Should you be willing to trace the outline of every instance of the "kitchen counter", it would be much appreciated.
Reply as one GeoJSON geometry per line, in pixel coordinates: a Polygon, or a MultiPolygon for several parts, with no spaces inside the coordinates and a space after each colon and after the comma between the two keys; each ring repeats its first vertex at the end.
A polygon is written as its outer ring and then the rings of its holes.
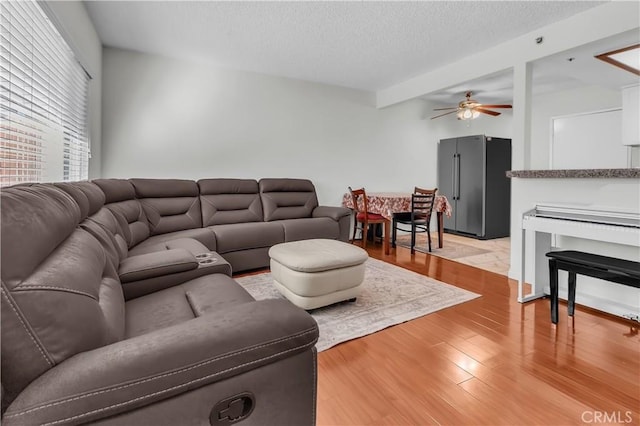
{"type": "Polygon", "coordinates": [[[640,168],[625,168],[623,169],[576,169],[554,170],[512,170],[506,172],[506,176],[510,178],[640,178],[640,168]]]}

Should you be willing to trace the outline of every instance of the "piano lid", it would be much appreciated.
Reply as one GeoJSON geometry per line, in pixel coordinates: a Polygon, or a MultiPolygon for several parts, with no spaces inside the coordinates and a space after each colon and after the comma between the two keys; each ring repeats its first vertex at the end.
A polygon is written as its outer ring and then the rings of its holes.
{"type": "Polygon", "coordinates": [[[640,228],[640,213],[631,210],[617,209],[610,207],[575,204],[538,204],[534,210],[527,212],[526,216],[533,217],[539,217],[562,220],[603,224],[636,228],[640,228]]]}

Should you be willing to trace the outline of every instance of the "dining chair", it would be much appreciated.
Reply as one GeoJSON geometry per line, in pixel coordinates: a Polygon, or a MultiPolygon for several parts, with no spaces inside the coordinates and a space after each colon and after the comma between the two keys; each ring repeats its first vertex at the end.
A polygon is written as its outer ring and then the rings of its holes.
{"type": "Polygon", "coordinates": [[[414,192],[411,196],[411,211],[405,212],[394,213],[392,221],[392,247],[396,247],[397,230],[411,233],[411,254],[415,253],[416,237],[416,233],[427,232],[428,251],[432,252],[431,244],[430,223],[436,196],[437,188],[432,189],[426,189],[415,187],[414,192]],[[405,229],[398,225],[409,225],[410,229],[405,229]]]}
{"type": "Polygon", "coordinates": [[[355,190],[348,186],[352,199],[355,213],[355,216],[352,242],[355,241],[355,237],[358,229],[358,223],[362,223],[362,247],[366,249],[367,235],[370,224],[384,224],[390,221],[381,215],[369,212],[368,207],[368,201],[366,196],[366,192],[364,188],[356,189],[355,190]],[[362,202],[358,203],[360,198],[362,198],[362,202]]]}

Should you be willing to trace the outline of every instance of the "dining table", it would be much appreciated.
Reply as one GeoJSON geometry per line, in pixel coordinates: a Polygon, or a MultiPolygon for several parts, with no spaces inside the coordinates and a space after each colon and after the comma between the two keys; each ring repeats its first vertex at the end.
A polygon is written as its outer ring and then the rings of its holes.
{"type": "MultiPolygon", "coordinates": [[[[395,213],[411,211],[411,204],[412,194],[403,192],[366,192],[368,211],[382,216],[391,222],[395,213]]],[[[451,218],[452,208],[447,198],[443,195],[436,195],[434,205],[434,210],[437,216],[438,245],[439,249],[443,247],[443,214],[451,218]]],[[[390,254],[390,236],[389,227],[385,225],[384,240],[384,254],[390,254]]],[[[350,192],[343,195],[342,206],[355,210],[350,192]]],[[[363,205],[359,205],[360,210],[364,208],[363,205]]]]}

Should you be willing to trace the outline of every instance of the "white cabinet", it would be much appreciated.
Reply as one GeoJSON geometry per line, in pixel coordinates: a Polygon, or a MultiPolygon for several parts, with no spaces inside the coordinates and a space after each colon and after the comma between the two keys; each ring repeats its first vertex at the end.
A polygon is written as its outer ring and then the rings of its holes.
{"type": "Polygon", "coordinates": [[[640,145],[640,88],[639,84],[634,86],[629,86],[622,89],[622,106],[623,110],[622,123],[622,141],[623,145],[640,145]]]}
{"type": "Polygon", "coordinates": [[[552,118],[552,127],[550,169],[591,169],[608,168],[612,169],[628,167],[628,147],[621,144],[622,139],[623,113],[620,108],[605,110],[582,113],[552,118]]]}

